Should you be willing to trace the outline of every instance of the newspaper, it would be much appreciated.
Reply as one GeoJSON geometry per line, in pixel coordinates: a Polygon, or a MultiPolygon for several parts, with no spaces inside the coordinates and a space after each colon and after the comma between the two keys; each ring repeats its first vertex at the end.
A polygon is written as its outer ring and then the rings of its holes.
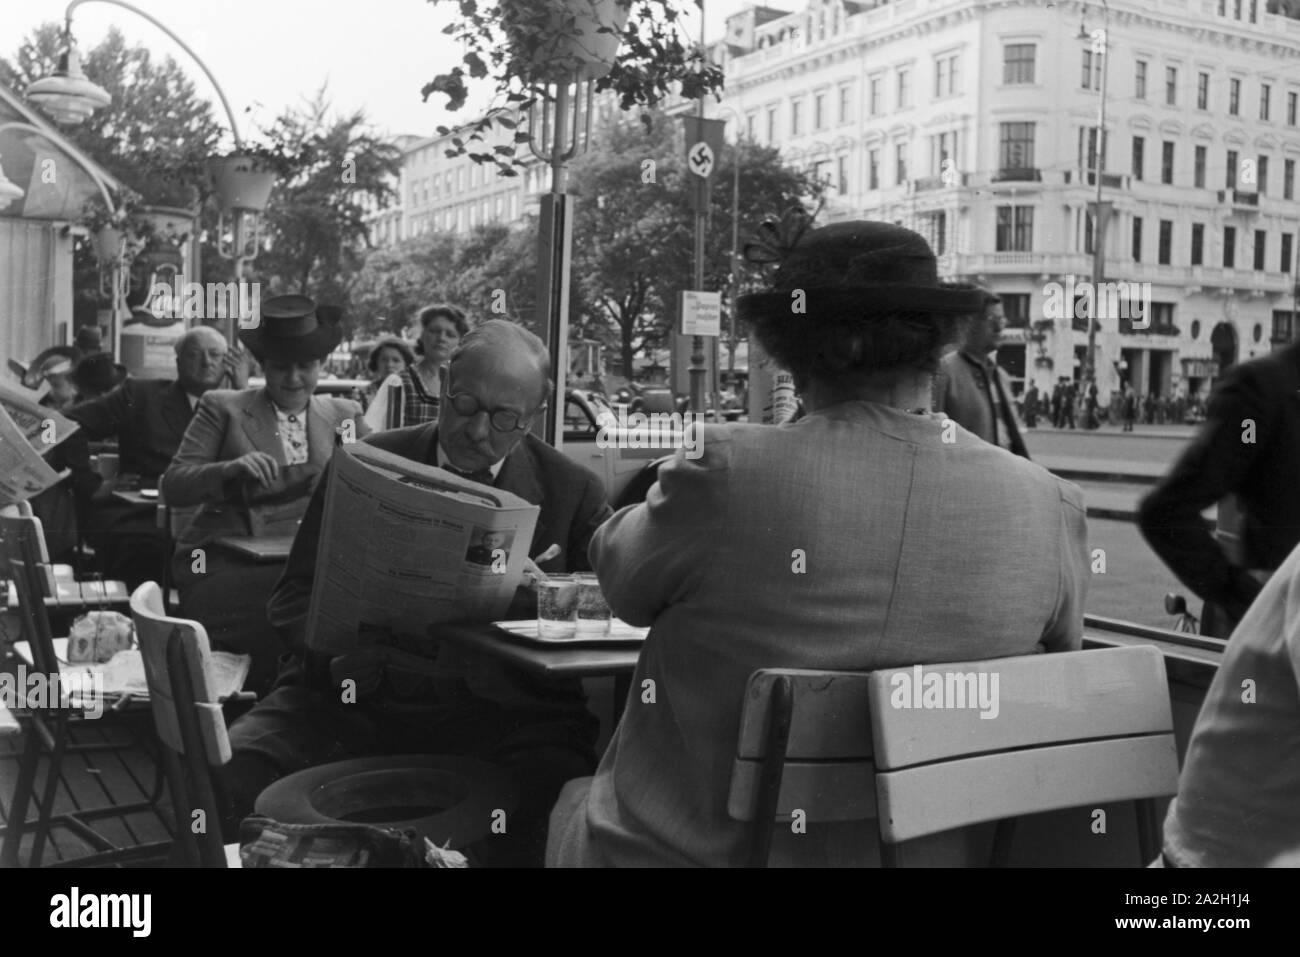
{"type": "Polygon", "coordinates": [[[362,627],[387,628],[398,634],[425,635],[430,624],[468,618],[491,620],[504,617],[519,586],[540,508],[511,493],[463,479],[442,469],[417,463],[362,443],[345,444],[336,452],[325,503],[308,622],[308,647],[327,654],[343,654],[357,647],[362,627]]]}
{"type": "Polygon", "coordinates": [[[62,415],[53,409],[39,405],[41,393],[15,387],[0,381],[0,405],[9,415],[30,444],[40,451],[45,452],[65,439],[79,428],[78,424],[62,415]]]}

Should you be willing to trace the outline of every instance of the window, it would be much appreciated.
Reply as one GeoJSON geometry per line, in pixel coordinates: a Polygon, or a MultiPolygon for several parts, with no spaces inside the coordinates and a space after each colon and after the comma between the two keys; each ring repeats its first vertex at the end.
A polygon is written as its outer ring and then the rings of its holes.
{"type": "Polygon", "coordinates": [[[851,86],[848,84],[843,84],[838,89],[838,123],[843,124],[850,121],[851,105],[851,86]]]}
{"type": "Polygon", "coordinates": [[[1190,261],[1192,266],[1203,266],[1204,239],[1204,224],[1192,224],[1191,241],[1191,257],[1190,261]]]}
{"type": "Polygon", "coordinates": [[[1161,180],[1162,184],[1172,184],[1174,173],[1174,143],[1169,141],[1163,141],[1162,146],[1161,171],[1161,180]]]}
{"type": "MultiPolygon", "coordinates": [[[[1096,148],[1097,144],[1097,131],[1095,127],[1084,127],[1079,130],[1079,164],[1081,169],[1095,170],[1097,166],[1096,148]]],[[[1108,137],[1102,137],[1102,169],[1106,167],[1105,159],[1108,146],[1108,137]]],[[[1088,176],[1088,183],[1095,183],[1095,179],[1088,176]]]]}
{"type": "Polygon", "coordinates": [[[1144,154],[1144,137],[1134,136],[1132,142],[1132,175],[1134,179],[1139,181],[1143,179],[1144,154]]]}
{"type": "Polygon", "coordinates": [[[830,160],[821,160],[813,163],[812,166],[813,179],[817,182],[827,185],[831,183],[829,167],[830,165],[830,160]]]}
{"type": "Polygon", "coordinates": [[[837,158],[837,190],[841,196],[849,192],[848,182],[848,160],[847,156],[841,156],[837,158]]]}
{"type": "Polygon", "coordinates": [[[1257,159],[1256,174],[1256,189],[1262,196],[1267,190],[1268,166],[1268,157],[1264,155],[1260,155],[1257,159]]]}
{"type": "Polygon", "coordinates": [[[997,252],[1012,251],[1032,251],[1033,206],[997,206],[996,239],[995,247],[997,252]]]}
{"type": "Polygon", "coordinates": [[[1283,199],[1291,201],[1294,197],[1295,160],[1291,159],[1284,159],[1283,199]]]}
{"type": "Polygon", "coordinates": [[[825,111],[826,101],[826,97],[824,93],[818,93],[814,95],[814,130],[821,130],[825,128],[826,122],[826,115],[825,111]]]}
{"type": "Polygon", "coordinates": [[[1271,343],[1275,345],[1289,343],[1292,339],[1292,312],[1288,310],[1273,310],[1273,326],[1271,343]]]}
{"type": "Polygon", "coordinates": [[[1000,168],[1005,169],[1026,169],[1034,167],[1034,123],[1029,122],[1000,123],[1000,168]]]}
{"type": "Polygon", "coordinates": [[[756,134],[757,114],[752,112],[746,115],[746,138],[752,142],[756,140],[756,134]]]}
{"type": "Polygon", "coordinates": [[[1206,180],[1207,146],[1197,145],[1194,151],[1194,188],[1205,188],[1206,180]]]}
{"type": "Polygon", "coordinates": [[[797,99],[791,99],[791,117],[790,128],[792,136],[798,136],[801,132],[801,100],[797,99]]]}
{"type": "Polygon", "coordinates": [[[1173,221],[1161,219],[1159,223],[1158,250],[1158,264],[1167,265],[1171,263],[1172,232],[1173,221]]]}
{"type": "Polygon", "coordinates": [[[456,187],[458,193],[464,190],[464,178],[465,168],[462,166],[457,169],[456,174],[456,187]]]}
{"type": "Polygon", "coordinates": [[[1141,217],[1133,217],[1132,230],[1131,253],[1134,262],[1142,262],[1142,237],[1143,221],[1141,217]]]}
{"type": "Polygon", "coordinates": [[[1253,267],[1255,271],[1263,271],[1265,268],[1266,250],[1266,231],[1262,230],[1254,230],[1254,255],[1253,267]]]}
{"type": "Polygon", "coordinates": [[[1230,79],[1229,94],[1229,111],[1230,115],[1239,115],[1240,100],[1241,80],[1235,79],[1230,79]]]}
{"type": "Polygon", "coordinates": [[[1223,268],[1235,268],[1235,253],[1236,231],[1235,227],[1225,226],[1223,232],[1223,268]]]}
{"type": "Polygon", "coordinates": [[[1287,97],[1287,117],[1286,121],[1288,126],[1295,126],[1297,122],[1297,109],[1300,98],[1296,92],[1288,92],[1287,97]]]}
{"type": "Polygon", "coordinates": [[[869,114],[874,116],[880,114],[882,110],[882,99],[883,77],[877,76],[869,79],[869,114]]]}
{"type": "Polygon", "coordinates": [[[1092,213],[1085,213],[1084,222],[1084,253],[1091,255],[1094,251],[1094,217],[1092,213]]]}
{"type": "Polygon", "coordinates": [[[907,178],[907,154],[906,156],[907,145],[903,143],[896,144],[896,184],[902,184],[906,182],[907,178]]]}
{"type": "Polygon", "coordinates": [[[880,149],[871,149],[868,153],[868,190],[876,190],[880,188],[880,179],[879,175],[880,163],[880,149]]]}
{"type": "Polygon", "coordinates": [[[1208,73],[1204,72],[1198,73],[1197,90],[1197,109],[1202,110],[1208,110],[1209,81],[1210,77],[1208,73]]]}
{"type": "Polygon", "coordinates": [[[1282,233],[1281,238],[1280,272],[1289,273],[1292,271],[1293,254],[1293,234],[1289,233],[1282,233]]]}
{"type": "Polygon", "coordinates": [[[1101,89],[1102,54],[1094,54],[1093,49],[1087,49],[1083,51],[1082,71],[1082,88],[1087,89],[1101,89]]]}
{"type": "Polygon", "coordinates": [[[1225,186],[1228,189],[1235,189],[1237,184],[1237,171],[1239,163],[1239,155],[1237,151],[1233,150],[1228,150],[1226,155],[1225,186]]]}
{"type": "Polygon", "coordinates": [[[925,214],[921,220],[921,233],[931,247],[936,256],[942,256],[947,252],[946,241],[947,236],[946,223],[946,212],[940,211],[933,213],[925,214]]]}
{"type": "Polygon", "coordinates": [[[957,133],[955,131],[937,134],[931,137],[931,175],[940,175],[944,172],[945,162],[951,160],[955,163],[957,133]]]}
{"type": "Polygon", "coordinates": [[[777,107],[769,107],[767,111],[767,141],[768,145],[772,145],[776,143],[777,107]]]}
{"type": "Polygon", "coordinates": [[[1033,84],[1035,80],[1035,68],[1036,48],[1035,44],[1009,44],[1004,46],[1004,63],[1003,80],[1004,84],[1033,84]]]}
{"type": "Polygon", "coordinates": [[[1260,93],[1260,111],[1259,118],[1264,121],[1270,120],[1270,110],[1271,88],[1270,84],[1261,84],[1260,93]]]}
{"type": "Polygon", "coordinates": [[[1135,66],[1135,98],[1145,100],[1147,97],[1148,61],[1142,60],[1137,60],[1135,66]]]}
{"type": "Polygon", "coordinates": [[[909,70],[906,68],[899,68],[896,73],[897,89],[897,109],[903,109],[909,106],[910,93],[909,86],[909,70]]]}
{"type": "Polygon", "coordinates": [[[954,95],[957,91],[958,54],[952,54],[939,57],[935,62],[935,97],[940,98],[954,95]]]}
{"type": "Polygon", "coordinates": [[[1166,67],[1166,104],[1172,106],[1177,105],[1177,92],[1178,70],[1174,67],[1166,67]]]}
{"type": "Polygon", "coordinates": [[[1027,328],[1030,321],[1030,304],[1031,296],[1027,293],[1006,293],[998,292],[999,296],[1002,300],[1003,310],[1006,326],[1010,328],[1027,328]]]}

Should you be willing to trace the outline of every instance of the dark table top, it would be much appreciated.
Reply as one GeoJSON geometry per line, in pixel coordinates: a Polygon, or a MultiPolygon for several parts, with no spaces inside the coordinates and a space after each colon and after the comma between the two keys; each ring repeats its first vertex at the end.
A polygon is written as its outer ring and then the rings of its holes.
{"type": "Polygon", "coordinates": [[[450,623],[437,626],[438,639],[456,642],[518,666],[537,675],[552,677],[588,677],[629,675],[634,671],[640,649],[639,645],[599,647],[586,646],[580,647],[532,642],[486,623],[450,623]]]}

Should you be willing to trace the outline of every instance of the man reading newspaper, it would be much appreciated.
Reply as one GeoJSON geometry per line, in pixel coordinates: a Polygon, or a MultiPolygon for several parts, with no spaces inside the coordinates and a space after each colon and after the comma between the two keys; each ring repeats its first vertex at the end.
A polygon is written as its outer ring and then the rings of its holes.
{"type": "MultiPolygon", "coordinates": [[[[316,489],[268,608],[271,622],[282,629],[295,651],[271,693],[231,728],[233,758],[223,772],[230,807],[228,841],[240,818],[250,813],[258,793],[278,777],[327,762],[384,754],[461,754],[497,763],[515,772],[521,801],[504,834],[484,842],[492,864],[541,865],[547,815],[565,781],[592,773],[597,725],[578,680],[542,680],[480,655],[476,656],[426,634],[364,634],[354,651],[327,657],[309,650],[309,612],[322,519],[329,486],[341,457],[337,455],[316,489]],[[436,660],[438,674],[431,676],[403,666],[412,654],[436,660]],[[349,680],[357,695],[356,703],[345,703],[341,689],[349,680]]],[[[527,433],[550,391],[550,363],[544,343],[525,329],[505,320],[491,320],[465,336],[443,373],[439,416],[435,423],[369,435],[364,441],[396,455],[446,469],[513,494],[540,508],[528,554],[545,560],[527,563],[529,573],[587,570],[587,546],[595,529],[611,514],[600,479],[527,433]]],[[[532,592],[521,586],[506,617],[533,617],[536,609],[532,592]]]]}

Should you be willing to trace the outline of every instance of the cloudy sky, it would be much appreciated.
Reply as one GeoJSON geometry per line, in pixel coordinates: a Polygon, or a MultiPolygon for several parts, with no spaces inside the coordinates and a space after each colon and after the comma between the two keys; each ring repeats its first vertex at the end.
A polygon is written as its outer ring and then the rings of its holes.
{"type": "MultiPolygon", "coordinates": [[[[455,15],[454,2],[419,0],[218,0],[201,4],[187,0],[132,0],[133,4],[163,22],[205,61],[227,94],[245,135],[326,82],[336,110],[365,109],[371,122],[382,132],[432,135],[436,126],[470,118],[474,101],[456,115],[446,112],[438,95],[423,103],[419,92],[423,84],[456,60],[457,44],[440,31],[455,15]]],[[[107,3],[88,2],[74,14],[74,35],[83,49],[97,44],[111,25],[118,25],[130,43],[143,43],[160,56],[171,55],[191,73],[201,94],[209,96],[221,115],[217,99],[200,70],[170,38],[140,16],[107,3]]],[[[12,0],[0,22],[0,52],[11,57],[23,38],[42,21],[62,22],[67,0],[12,0]]],[[[711,40],[722,34],[724,17],[745,7],[744,0],[706,0],[707,36],[711,40]]],[[[779,0],[768,5],[793,10],[803,2],[779,0]]],[[[487,102],[486,90],[477,97],[480,110],[487,102]]],[[[697,18],[689,29],[698,34],[697,18]]]]}

